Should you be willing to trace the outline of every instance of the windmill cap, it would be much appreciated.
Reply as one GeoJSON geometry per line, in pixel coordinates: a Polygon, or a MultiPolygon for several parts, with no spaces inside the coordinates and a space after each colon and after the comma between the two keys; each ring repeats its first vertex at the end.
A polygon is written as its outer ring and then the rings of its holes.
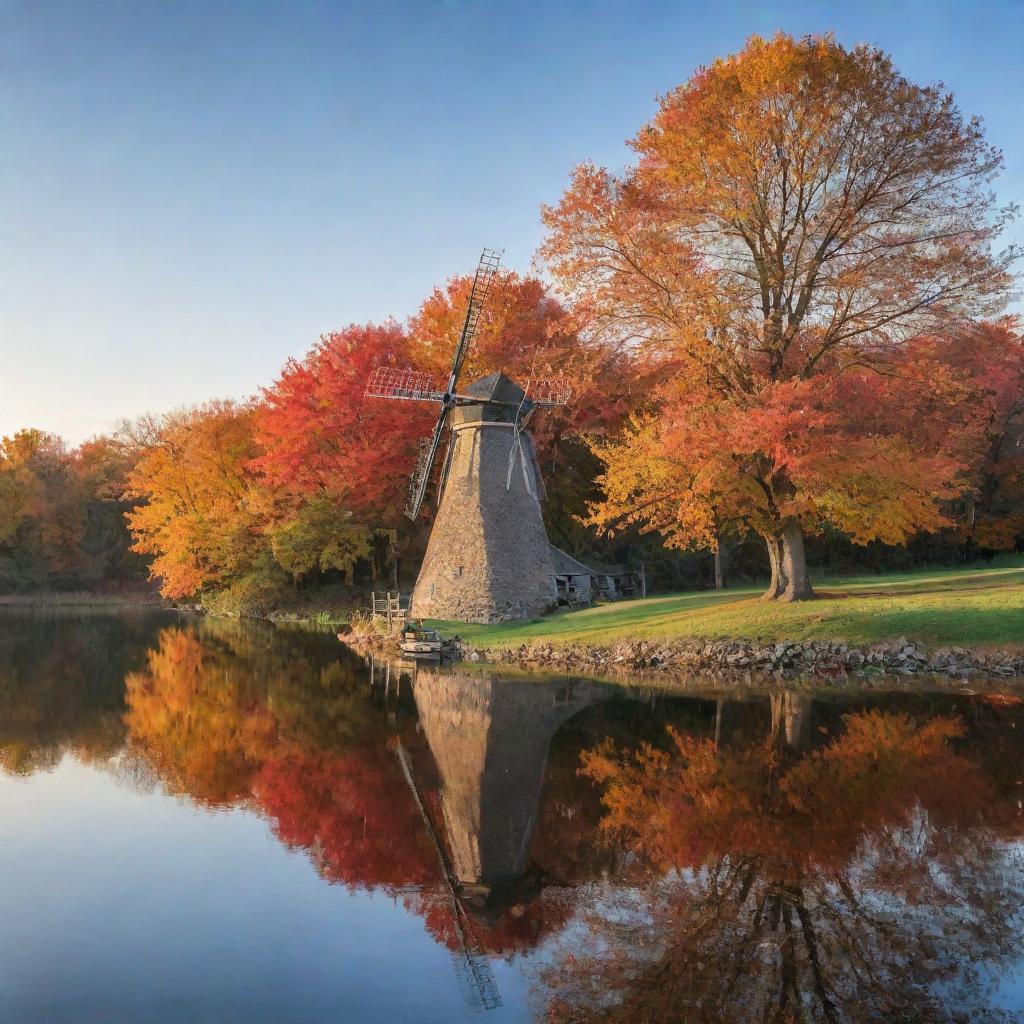
{"type": "Polygon", "coordinates": [[[464,394],[469,397],[485,402],[491,401],[503,403],[518,404],[524,399],[526,393],[523,388],[502,373],[498,372],[484,377],[476,381],[467,387],[464,394]]]}

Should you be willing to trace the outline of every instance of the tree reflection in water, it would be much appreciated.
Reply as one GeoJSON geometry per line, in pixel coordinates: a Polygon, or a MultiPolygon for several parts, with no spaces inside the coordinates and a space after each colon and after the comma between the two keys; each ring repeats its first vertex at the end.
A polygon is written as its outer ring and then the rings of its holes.
{"type": "Polygon", "coordinates": [[[389,746],[393,726],[369,702],[362,663],[349,657],[315,658],[301,634],[288,643],[260,643],[250,627],[232,629],[217,625],[201,634],[185,629],[164,629],[144,671],[126,677],[127,723],[130,746],[156,766],[167,788],[214,807],[246,802],[267,816],[277,837],[290,847],[307,851],[323,878],[355,888],[418,886],[437,879],[438,873],[422,824],[389,746]]]}
{"type": "Polygon", "coordinates": [[[327,882],[389,894],[422,918],[431,935],[455,952],[530,958],[540,1015],[552,1022],[963,1021],[995,1018],[989,991],[1019,954],[1024,873],[1020,856],[1024,704],[910,694],[818,699],[790,692],[736,700],[660,699],[563,679],[528,680],[459,669],[401,675],[401,690],[371,690],[365,664],[328,638],[238,623],[182,622],[154,633],[152,624],[99,620],[61,631],[37,622],[0,640],[0,772],[26,774],[51,768],[68,752],[135,787],[157,785],[209,809],[244,806],[264,816],[280,842],[304,853],[327,882]],[[401,743],[417,792],[411,792],[396,753],[401,743]]]}
{"type": "Polygon", "coordinates": [[[54,768],[66,751],[73,751],[84,763],[101,763],[120,750],[124,740],[123,711],[123,680],[126,672],[142,660],[153,631],[153,618],[143,614],[127,618],[83,614],[70,629],[55,629],[53,615],[4,611],[0,642],[0,771],[25,775],[54,768]]]}
{"type": "Polygon", "coordinates": [[[726,746],[669,728],[664,743],[629,750],[607,741],[584,753],[582,772],[602,786],[606,813],[601,830],[632,850],[634,887],[608,891],[586,916],[589,937],[566,952],[545,978],[556,994],[548,1010],[551,1021],[974,1021],[1000,1018],[989,1003],[996,972],[1018,958],[1024,881],[1020,849],[1009,841],[1019,828],[1018,809],[978,765],[956,751],[966,729],[959,719],[939,716],[921,722],[904,713],[871,710],[843,715],[841,732],[816,751],[803,748],[807,712],[789,695],[776,698],[772,726],[765,741],[726,746]]]}

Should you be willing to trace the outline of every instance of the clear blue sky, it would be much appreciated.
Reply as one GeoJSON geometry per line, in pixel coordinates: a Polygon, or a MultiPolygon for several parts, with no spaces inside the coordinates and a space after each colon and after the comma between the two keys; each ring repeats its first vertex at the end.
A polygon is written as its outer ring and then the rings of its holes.
{"type": "Polygon", "coordinates": [[[508,265],[527,270],[541,233],[537,207],[558,198],[573,165],[586,158],[620,169],[629,159],[623,142],[653,113],[656,98],[715,56],[736,50],[750,33],[835,31],[843,42],[870,41],[889,49],[902,71],[917,82],[945,81],[966,111],[982,115],[1008,166],[997,188],[1004,199],[1024,200],[1024,1],[883,3],[545,2],[474,0],[363,3],[145,0],[0,0],[0,434],[33,424],[79,441],[127,416],[220,396],[242,397],[271,381],[288,355],[301,355],[322,332],[355,321],[408,315],[436,282],[472,267],[482,245],[504,247],[508,265]]]}

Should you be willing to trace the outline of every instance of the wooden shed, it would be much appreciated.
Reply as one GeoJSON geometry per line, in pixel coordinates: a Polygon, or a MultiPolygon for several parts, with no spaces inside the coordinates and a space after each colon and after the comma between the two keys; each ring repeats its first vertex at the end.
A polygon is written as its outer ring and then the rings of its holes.
{"type": "Polygon", "coordinates": [[[645,597],[647,592],[645,571],[643,567],[636,569],[620,564],[612,565],[592,563],[592,586],[595,599],[613,601],[625,598],[645,597]]]}
{"type": "Polygon", "coordinates": [[[588,605],[592,603],[594,595],[593,581],[594,571],[589,567],[551,544],[550,549],[551,560],[559,604],[572,607],[588,605]]]}

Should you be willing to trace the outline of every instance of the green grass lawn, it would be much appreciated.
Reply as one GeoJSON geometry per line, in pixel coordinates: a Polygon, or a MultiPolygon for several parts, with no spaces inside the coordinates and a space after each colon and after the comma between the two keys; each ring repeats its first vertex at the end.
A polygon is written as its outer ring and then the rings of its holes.
{"type": "Polygon", "coordinates": [[[818,600],[787,605],[760,602],[760,588],[729,590],[720,594],[703,591],[625,601],[577,611],[561,612],[531,623],[478,625],[449,622],[431,622],[446,635],[457,634],[479,647],[515,646],[523,643],[606,644],[623,638],[666,639],[693,636],[711,638],[744,637],[761,641],[797,640],[824,638],[863,643],[903,636],[933,644],[1024,644],[1024,557],[995,568],[947,569],[867,577],[834,578],[815,582],[818,600]]]}

